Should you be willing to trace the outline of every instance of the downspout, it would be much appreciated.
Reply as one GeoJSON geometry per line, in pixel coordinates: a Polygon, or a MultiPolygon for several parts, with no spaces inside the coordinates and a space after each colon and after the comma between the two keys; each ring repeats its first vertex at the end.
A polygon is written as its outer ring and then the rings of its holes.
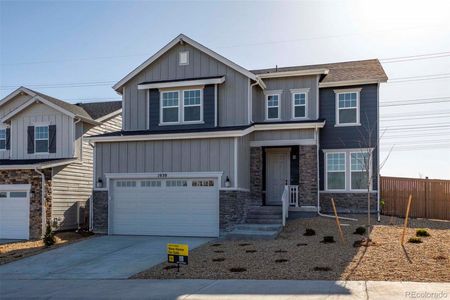
{"type": "Polygon", "coordinates": [[[251,84],[250,83],[249,94],[249,99],[250,97],[249,101],[251,101],[251,107],[250,105],[252,112],[251,110],[250,115],[249,124],[253,123],[253,90],[252,92],[253,87],[260,84],[257,80],[255,83],[251,84]]]}
{"type": "MultiPolygon", "coordinates": [[[[74,143],[72,144],[74,145],[73,152],[73,156],[74,158],[76,153],[75,149],[76,133],[76,127],[77,123],[78,123],[82,120],[79,118],[77,119],[76,119],[74,123],[73,136],[74,143]]],[[[80,155],[82,151],[81,150],[80,148],[80,155]]],[[[82,141],[81,143],[81,148],[82,146],[82,141]]]]}
{"type": "MultiPolygon", "coordinates": [[[[90,198],[89,205],[89,231],[92,231],[93,229],[93,198],[94,200],[93,193],[92,193],[90,198]]],[[[94,175],[95,173],[96,156],[95,155],[95,145],[90,141],[87,143],[92,147],[93,151],[93,173],[92,171],[93,177],[93,189],[95,188],[96,180],[94,175]]]]}
{"type": "MultiPolygon", "coordinates": [[[[320,212],[320,178],[319,174],[320,170],[319,165],[319,134],[317,125],[315,125],[315,130],[316,146],[316,150],[317,170],[317,189],[318,187],[317,196],[317,214],[322,217],[335,218],[335,216],[333,215],[324,214],[320,212]]],[[[337,217],[340,219],[346,220],[357,221],[357,219],[350,218],[344,217],[337,217]]]]}
{"type": "Polygon", "coordinates": [[[41,175],[41,211],[42,209],[41,216],[42,219],[41,224],[41,229],[42,231],[41,236],[44,236],[46,228],[46,215],[45,187],[45,177],[44,173],[38,170],[38,167],[35,167],[34,171],[40,175],[41,175]]]}
{"type": "Polygon", "coordinates": [[[379,123],[380,117],[379,94],[379,90],[380,84],[378,84],[377,87],[377,139],[377,146],[376,144],[377,150],[377,201],[377,221],[379,222],[381,221],[380,208],[381,187],[380,184],[380,121],[379,123]]]}

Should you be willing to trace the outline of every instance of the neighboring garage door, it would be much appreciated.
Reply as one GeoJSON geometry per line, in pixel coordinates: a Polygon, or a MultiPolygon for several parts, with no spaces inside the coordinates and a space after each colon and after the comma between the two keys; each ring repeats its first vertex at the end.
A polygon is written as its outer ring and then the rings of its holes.
{"type": "Polygon", "coordinates": [[[28,195],[29,187],[21,188],[22,185],[0,185],[0,239],[29,239],[29,200],[28,195]]]}
{"type": "Polygon", "coordinates": [[[197,236],[214,237],[219,235],[219,191],[217,178],[179,178],[175,179],[116,179],[111,181],[112,196],[110,201],[110,234],[137,235],[197,236]]]}

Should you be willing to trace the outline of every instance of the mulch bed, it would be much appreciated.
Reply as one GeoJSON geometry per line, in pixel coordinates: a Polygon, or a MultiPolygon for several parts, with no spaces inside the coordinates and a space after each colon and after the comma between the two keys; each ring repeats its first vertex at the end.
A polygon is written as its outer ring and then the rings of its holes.
{"type": "Polygon", "coordinates": [[[33,240],[23,241],[11,243],[0,245],[0,265],[12,262],[27,257],[45,252],[59,247],[86,239],[93,235],[89,233],[63,232],[55,233],[56,242],[53,246],[47,247],[43,244],[42,240],[33,240]]]}
{"type": "MultiPolygon", "coordinates": [[[[403,248],[400,244],[402,218],[384,217],[373,229],[370,242],[354,246],[355,242],[360,241],[363,236],[352,234],[358,226],[364,225],[365,216],[358,215],[359,222],[341,221],[350,225],[342,227],[346,242],[340,241],[334,219],[323,218],[299,219],[290,221],[276,240],[215,241],[190,251],[189,266],[180,266],[180,273],[175,269],[166,269],[171,264],[165,263],[153,267],[132,277],[142,279],[300,279],[323,280],[362,280],[429,281],[450,282],[450,223],[425,220],[412,220],[412,227],[427,228],[431,236],[422,238],[423,243],[419,244],[406,243],[403,248]],[[302,236],[306,228],[313,228],[316,232],[315,236],[302,236]],[[333,236],[336,243],[321,243],[324,236],[333,236]]],[[[409,228],[407,234],[407,238],[415,236],[415,229],[409,228]]]]}

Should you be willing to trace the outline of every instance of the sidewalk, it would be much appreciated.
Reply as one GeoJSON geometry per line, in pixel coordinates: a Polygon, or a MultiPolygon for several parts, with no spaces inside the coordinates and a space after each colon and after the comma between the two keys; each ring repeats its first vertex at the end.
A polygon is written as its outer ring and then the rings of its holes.
{"type": "Polygon", "coordinates": [[[258,280],[1,280],[0,285],[0,296],[2,300],[11,299],[104,299],[222,299],[342,299],[450,299],[450,283],[432,283],[357,281],[341,282],[328,281],[258,280]]]}

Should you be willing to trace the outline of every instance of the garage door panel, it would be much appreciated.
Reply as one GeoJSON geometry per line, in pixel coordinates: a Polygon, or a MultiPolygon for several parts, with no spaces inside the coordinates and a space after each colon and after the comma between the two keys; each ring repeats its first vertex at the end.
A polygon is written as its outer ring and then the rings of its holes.
{"type": "Polygon", "coordinates": [[[182,179],[164,179],[158,180],[158,186],[151,180],[143,179],[132,182],[112,182],[113,189],[111,204],[111,223],[110,232],[114,234],[157,235],[190,236],[218,236],[219,230],[219,207],[217,179],[202,179],[194,183],[193,179],[182,179]],[[200,183],[205,183],[210,186],[196,186],[200,183]]]}
{"type": "MultiPolygon", "coordinates": [[[[2,191],[0,197],[0,239],[29,239],[29,201],[27,196],[27,192],[20,192],[2,191]],[[18,195],[22,195],[22,197],[17,197],[18,195]]],[[[12,186],[10,187],[14,190],[12,186]]]]}

